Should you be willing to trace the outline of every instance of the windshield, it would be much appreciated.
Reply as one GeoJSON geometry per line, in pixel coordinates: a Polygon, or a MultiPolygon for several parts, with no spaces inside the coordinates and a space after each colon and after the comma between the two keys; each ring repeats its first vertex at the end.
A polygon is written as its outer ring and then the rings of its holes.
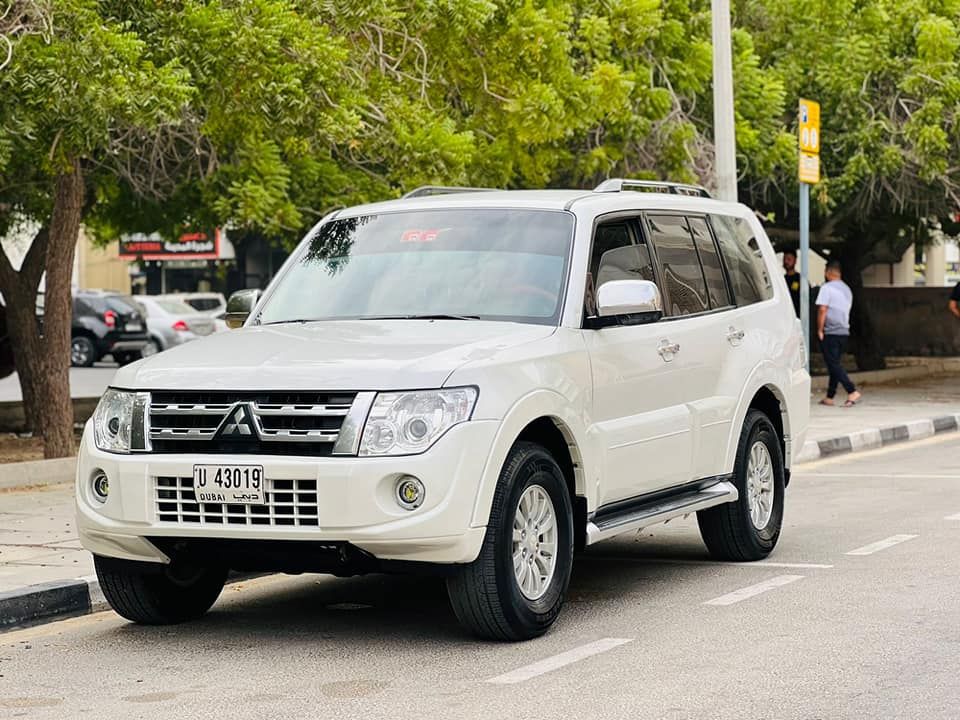
{"type": "Polygon", "coordinates": [[[337,220],[323,225],[269,297],[260,316],[260,323],[319,320],[435,317],[472,318],[544,324],[558,323],[573,231],[573,217],[566,212],[490,209],[472,209],[388,213],[337,220]]]}
{"type": "Polygon", "coordinates": [[[169,314],[180,315],[195,314],[196,310],[181,300],[167,299],[153,299],[157,306],[169,314]]]}

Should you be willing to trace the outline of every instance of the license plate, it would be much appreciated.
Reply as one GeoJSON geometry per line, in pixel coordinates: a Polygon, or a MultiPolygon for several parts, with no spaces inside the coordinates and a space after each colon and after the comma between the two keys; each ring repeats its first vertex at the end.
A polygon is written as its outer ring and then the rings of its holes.
{"type": "Polygon", "coordinates": [[[142,331],[143,327],[141,323],[137,322],[128,322],[125,326],[125,331],[142,331]]]}
{"type": "Polygon", "coordinates": [[[255,504],[266,504],[266,493],[263,467],[256,465],[195,465],[193,469],[194,483],[194,491],[197,501],[201,503],[255,504]]]}

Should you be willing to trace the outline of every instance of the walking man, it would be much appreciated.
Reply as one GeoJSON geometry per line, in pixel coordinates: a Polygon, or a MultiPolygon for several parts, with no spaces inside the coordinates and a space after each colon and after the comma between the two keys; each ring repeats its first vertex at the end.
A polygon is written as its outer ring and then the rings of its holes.
{"type": "Polygon", "coordinates": [[[951,313],[958,318],[960,318],[960,293],[960,283],[957,284],[952,291],[948,305],[948,308],[951,313]]]}
{"type": "Polygon", "coordinates": [[[801,278],[800,274],[796,269],[797,256],[795,251],[789,249],[784,251],[783,256],[783,265],[785,272],[785,280],[798,318],[800,315],[800,294],[801,278]]]}
{"type": "Polygon", "coordinates": [[[849,316],[852,305],[852,290],[841,280],[841,266],[838,260],[830,260],[826,266],[825,275],[826,282],[819,290],[816,301],[818,307],[817,322],[818,334],[824,359],[829,371],[829,380],[827,394],[819,403],[833,406],[838,384],[842,384],[848,395],[844,407],[851,407],[861,398],[861,394],[850,379],[842,365],[842,357],[849,335],[849,316]]]}

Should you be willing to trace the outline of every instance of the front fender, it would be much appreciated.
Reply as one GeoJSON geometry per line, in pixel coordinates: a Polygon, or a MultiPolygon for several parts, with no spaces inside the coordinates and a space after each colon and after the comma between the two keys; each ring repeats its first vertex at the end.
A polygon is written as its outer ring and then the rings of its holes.
{"type": "Polygon", "coordinates": [[[589,485],[595,485],[599,478],[595,452],[587,446],[587,420],[571,408],[568,400],[554,391],[542,389],[530,393],[519,400],[510,408],[502,421],[491,448],[481,478],[472,516],[471,527],[479,527],[487,525],[493,498],[502,468],[510,450],[524,429],[532,422],[540,418],[548,417],[558,426],[567,439],[576,468],[576,495],[589,496],[589,485]],[[592,483],[587,480],[591,478],[595,479],[592,483]]]}

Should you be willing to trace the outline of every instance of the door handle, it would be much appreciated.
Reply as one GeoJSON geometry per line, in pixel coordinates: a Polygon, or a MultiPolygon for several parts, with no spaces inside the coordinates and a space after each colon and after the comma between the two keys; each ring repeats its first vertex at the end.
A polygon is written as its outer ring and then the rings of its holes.
{"type": "Polygon", "coordinates": [[[670,362],[674,359],[675,355],[679,353],[680,349],[680,345],[677,343],[671,343],[667,340],[663,339],[658,346],[658,351],[665,362],[670,362]]]}
{"type": "Polygon", "coordinates": [[[731,326],[728,329],[727,338],[731,345],[736,346],[740,345],[745,335],[744,331],[731,326]]]}

